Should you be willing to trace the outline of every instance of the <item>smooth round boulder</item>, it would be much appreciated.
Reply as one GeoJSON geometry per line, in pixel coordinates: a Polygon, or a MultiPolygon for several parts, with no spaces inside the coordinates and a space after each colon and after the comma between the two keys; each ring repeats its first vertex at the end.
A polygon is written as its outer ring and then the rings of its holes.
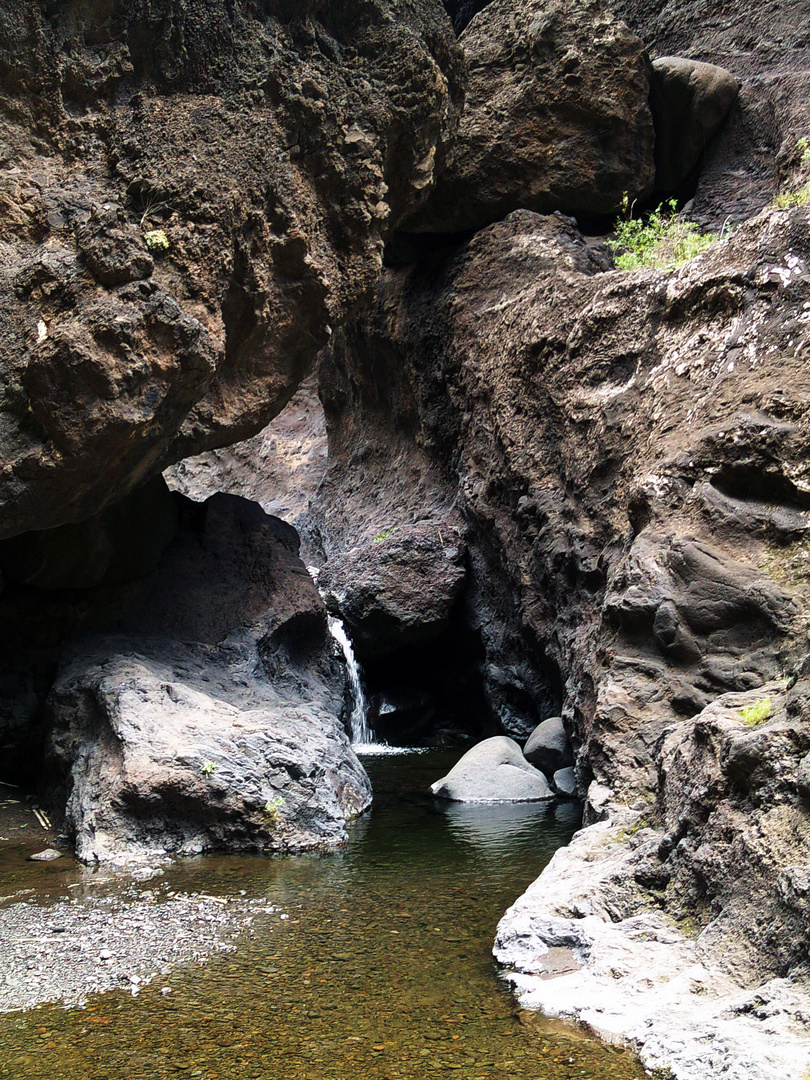
{"type": "Polygon", "coordinates": [[[576,776],[573,767],[569,767],[557,771],[553,774],[552,783],[555,790],[558,794],[567,798],[577,798],[577,787],[576,776]]]}
{"type": "Polygon", "coordinates": [[[552,775],[558,771],[574,765],[574,759],[571,744],[560,717],[550,717],[535,728],[524,746],[523,755],[530,763],[548,775],[552,775]]]}
{"type": "Polygon", "coordinates": [[[741,82],[730,72],[719,66],[679,57],[668,56],[653,60],[651,78],[650,101],[655,131],[655,189],[663,194],[673,192],[686,182],[697,167],[708,143],[719,129],[738,97],[741,82]]]}
{"type": "Polygon", "coordinates": [[[517,742],[505,736],[495,736],[479,743],[468,751],[456,764],[445,777],[431,785],[432,793],[440,797],[461,802],[516,802],[549,800],[554,797],[545,775],[524,759],[517,742]]]}

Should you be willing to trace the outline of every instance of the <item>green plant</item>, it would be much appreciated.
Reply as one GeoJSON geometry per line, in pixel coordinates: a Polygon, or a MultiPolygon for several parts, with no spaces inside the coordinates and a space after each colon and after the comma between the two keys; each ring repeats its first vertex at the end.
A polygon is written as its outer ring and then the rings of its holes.
{"type": "Polygon", "coordinates": [[[739,714],[744,724],[749,727],[755,727],[767,720],[771,715],[772,710],[771,703],[771,697],[758,699],[750,705],[744,706],[739,710],[739,714]]]}
{"type": "Polygon", "coordinates": [[[279,812],[284,803],[284,799],[279,795],[274,798],[268,799],[263,809],[263,812],[269,824],[276,824],[279,820],[280,816],[279,812]]]}
{"type": "Polygon", "coordinates": [[[217,771],[217,766],[215,762],[211,761],[205,761],[201,767],[201,772],[206,776],[211,776],[217,771]]]}
{"type": "Polygon", "coordinates": [[[170,244],[168,237],[165,231],[160,229],[146,231],[144,234],[144,241],[149,252],[153,254],[160,254],[169,250],[170,244]]]}
{"type": "Polygon", "coordinates": [[[810,180],[794,192],[786,192],[776,196],[771,205],[778,209],[788,209],[810,204],[810,180]]]}
{"type": "Polygon", "coordinates": [[[396,532],[399,526],[394,526],[386,530],[384,530],[379,533],[373,538],[373,542],[378,543],[382,542],[389,537],[395,532],[396,532]]]}
{"type": "Polygon", "coordinates": [[[714,233],[701,233],[695,223],[684,220],[676,214],[677,202],[673,199],[661,204],[645,218],[632,218],[633,206],[625,193],[622,203],[624,219],[618,222],[614,230],[614,238],[608,241],[608,246],[614,254],[614,263],[618,270],[630,270],[644,268],[671,269],[695,258],[721,237],[714,233]]]}

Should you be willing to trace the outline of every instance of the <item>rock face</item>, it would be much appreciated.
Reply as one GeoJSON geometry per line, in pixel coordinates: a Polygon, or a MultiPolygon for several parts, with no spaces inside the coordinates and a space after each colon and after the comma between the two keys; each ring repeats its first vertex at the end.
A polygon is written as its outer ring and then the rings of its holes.
{"type": "Polygon", "coordinates": [[[284,410],[265,428],[252,438],[225,448],[187,458],[163,473],[168,485],[194,501],[202,502],[218,491],[234,494],[258,503],[265,512],[294,524],[302,516],[324,477],[327,461],[327,442],[323,409],[318,398],[316,379],[311,375],[306,378],[284,410]]]}
{"type": "Polygon", "coordinates": [[[85,655],[62,672],[48,701],[56,722],[50,744],[51,763],[69,776],[65,823],[75,842],[77,856],[84,862],[102,862],[216,850],[301,850],[346,842],[345,821],[364,810],[371,800],[369,783],[336,716],[318,704],[287,700],[250,673],[255,659],[249,653],[230,657],[230,665],[210,650],[174,647],[168,660],[129,651],[125,643],[106,642],[95,656],[85,655]]]}
{"type": "Polygon", "coordinates": [[[560,3],[553,0],[497,0],[482,11],[460,37],[470,67],[467,98],[450,164],[440,176],[429,203],[404,226],[407,230],[449,232],[480,228],[521,207],[545,213],[557,210],[580,214],[606,214],[618,211],[626,194],[632,202],[653,190],[653,122],[649,111],[649,62],[642,42],[596,3],[560,3]]]}
{"type": "MultiPolygon", "coordinates": [[[[326,610],[298,554],[298,536],[291,527],[264,514],[257,505],[234,496],[216,495],[200,506],[175,495],[181,528],[156,569],[135,588],[74,591],[58,600],[95,613],[84,633],[61,646],[63,658],[45,707],[49,730],[45,761],[51,800],[84,861],[117,861],[163,853],[187,854],[207,850],[296,850],[345,842],[345,821],[365,809],[371,798],[370,785],[350,746],[342,725],[343,676],[327,630],[326,610]]],[[[38,620],[48,616],[48,593],[38,620]]]]}
{"type": "Polygon", "coordinates": [[[459,802],[520,802],[553,799],[553,794],[543,773],[527,762],[515,740],[501,736],[495,736],[477,744],[462,757],[445,777],[431,785],[431,791],[437,796],[459,802]]]}
{"type": "Polygon", "coordinates": [[[720,19],[707,18],[703,0],[685,0],[677,4],[661,4],[653,0],[612,0],[611,9],[646,43],[653,58],[674,56],[721,66],[741,81],[740,95],[726,123],[706,155],[697,184],[693,214],[705,225],[719,230],[725,221],[742,222],[769,204],[780,189],[791,189],[803,181],[801,152],[796,143],[810,128],[810,99],[806,91],[810,75],[803,29],[807,12],[802,0],[764,0],[756,4],[729,5],[720,19]]]}
{"type": "Polygon", "coordinates": [[[738,96],[740,88],[739,80],[724,68],[678,57],[661,57],[652,63],[650,102],[655,130],[655,186],[659,192],[671,192],[680,188],[697,169],[706,146],[719,129],[738,96]]]}
{"type": "Polygon", "coordinates": [[[661,741],[655,758],[662,780],[656,803],[635,812],[608,802],[605,820],[582,832],[505,915],[498,928],[495,954],[508,967],[523,1005],[577,1019],[604,1036],[634,1044],[648,1068],[664,1067],[683,1080],[720,1076],[763,1078],[802,1074],[810,1064],[805,971],[808,932],[806,847],[810,831],[797,780],[810,735],[805,717],[808,684],[801,680],[790,693],[778,682],[744,694],[722,695],[693,719],[681,721],[661,741]],[[540,978],[554,948],[570,950],[573,972],[561,978],[540,978]]]}
{"type": "Polygon", "coordinates": [[[4,93],[0,127],[0,215],[3,259],[0,274],[0,353],[4,374],[0,402],[1,536],[87,518],[175,460],[252,435],[285,405],[332,330],[374,287],[386,235],[424,200],[446,152],[462,91],[463,61],[445,14],[431,0],[387,0],[341,5],[338,13],[318,0],[293,5],[205,0],[187,11],[171,2],[51,5],[31,0],[0,10],[0,83],[4,93]]]}
{"type": "MultiPolygon", "coordinates": [[[[336,343],[341,386],[356,386],[329,416],[338,456],[347,446],[361,460],[356,416],[382,392],[363,360],[386,335],[400,368],[385,366],[387,394],[401,416],[408,392],[422,432],[419,447],[446,481],[455,474],[458,505],[471,541],[467,598],[485,653],[481,674],[503,730],[531,730],[544,715],[560,713],[576,747],[579,790],[591,785],[595,805],[585,820],[611,817],[617,804],[649,806],[660,834],[645,863],[626,864],[628,838],[619,836],[621,870],[634,896],[627,910],[607,888],[599,911],[634,917],[662,910],[692,926],[715,925],[719,945],[704,957],[709,978],[730,972],[740,993],[794,972],[798,997],[805,993],[797,965],[804,931],[791,921],[802,902],[797,843],[807,832],[806,809],[795,782],[804,753],[804,697],[796,697],[790,728],[748,729],[742,715],[715,729],[714,702],[724,716],[770,696],[777,719],[778,680],[790,675],[804,686],[805,626],[810,604],[804,561],[808,516],[807,379],[802,357],[810,342],[803,305],[810,302],[810,212],[769,210],[678,271],[610,272],[605,251],[581,238],[570,219],[517,212],[467,242],[386,274],[366,330],[354,324],[336,343]],[[782,927],[788,947],[769,934],[768,926],[782,927]],[[551,704],[537,717],[542,694],[551,704]]],[[[703,1077],[722,1074],[712,1062],[703,1077]]]]}
{"type": "Polygon", "coordinates": [[[381,532],[369,545],[352,549],[328,561],[319,575],[318,586],[328,606],[339,612],[350,630],[355,647],[362,657],[373,657],[392,653],[406,647],[424,645],[449,628],[451,614],[465,581],[464,548],[450,532],[444,537],[441,527],[403,526],[386,535],[381,532]]]}

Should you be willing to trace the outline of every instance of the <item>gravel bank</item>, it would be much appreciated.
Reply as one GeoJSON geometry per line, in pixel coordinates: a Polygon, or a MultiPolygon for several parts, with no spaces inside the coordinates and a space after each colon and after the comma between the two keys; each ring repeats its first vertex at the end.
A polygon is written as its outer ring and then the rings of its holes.
{"type": "Polygon", "coordinates": [[[167,884],[149,888],[128,887],[121,896],[86,899],[62,899],[48,906],[22,901],[0,908],[0,1011],[27,1009],[43,1002],[83,1003],[90,994],[129,987],[135,995],[139,987],[165,974],[176,964],[202,960],[213,953],[234,951],[237,938],[250,933],[255,915],[275,910],[264,901],[247,900],[173,893],[167,884]]]}

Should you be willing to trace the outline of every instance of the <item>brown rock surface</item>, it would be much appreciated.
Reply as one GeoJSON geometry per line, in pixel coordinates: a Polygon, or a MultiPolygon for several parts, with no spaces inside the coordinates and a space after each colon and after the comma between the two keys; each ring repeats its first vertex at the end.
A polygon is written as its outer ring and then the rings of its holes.
{"type": "Polygon", "coordinates": [[[642,42],[597,2],[560,3],[553,0],[497,0],[480,12],[460,37],[470,67],[467,97],[451,159],[426,206],[404,226],[415,231],[455,232],[482,227],[519,208],[596,215],[617,212],[626,192],[633,201],[651,192],[654,178],[652,120],[649,109],[649,62],[642,42]]]}
{"type": "Polygon", "coordinates": [[[168,2],[52,5],[28,0],[0,5],[0,359],[4,371],[0,402],[0,535],[82,519],[183,456],[251,436],[285,405],[331,331],[374,288],[385,236],[424,200],[452,133],[464,68],[445,13],[427,0],[383,0],[339,5],[203,1],[191,11],[168,2]],[[147,252],[146,233],[163,229],[167,250],[147,252]]]}

